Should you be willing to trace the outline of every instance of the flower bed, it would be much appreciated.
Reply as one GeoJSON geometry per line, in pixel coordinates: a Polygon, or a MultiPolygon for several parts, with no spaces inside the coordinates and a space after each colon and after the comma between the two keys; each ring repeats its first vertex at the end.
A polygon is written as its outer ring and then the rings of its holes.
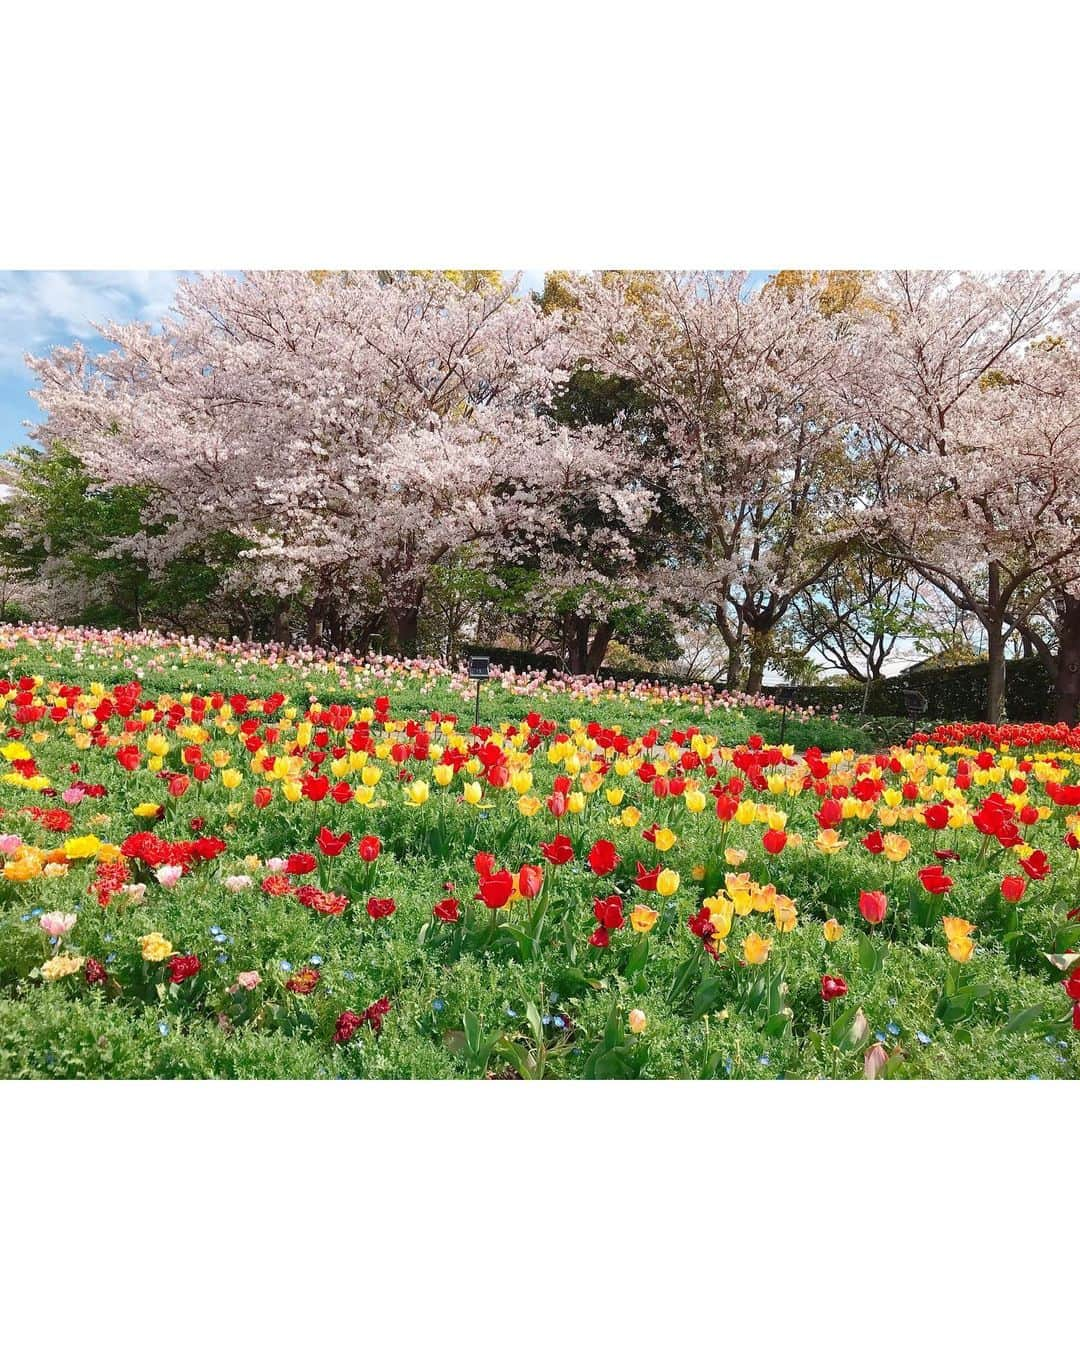
{"type": "Polygon", "coordinates": [[[771,746],[757,733],[726,745],[680,700],[633,728],[623,724],[636,697],[607,690],[605,703],[560,718],[520,691],[515,715],[474,727],[448,676],[412,662],[392,668],[410,712],[385,692],[366,705],[314,697],[307,686],[340,664],[243,648],[18,631],[9,678],[0,682],[0,1073],[38,1075],[641,1077],[1075,1076],[1080,979],[1070,954],[1079,937],[1080,749],[1054,728],[939,728],[934,736],[878,755],[771,746]],[[64,673],[111,660],[128,676],[109,685],[64,673]],[[211,667],[232,678],[206,683],[211,667]]]}

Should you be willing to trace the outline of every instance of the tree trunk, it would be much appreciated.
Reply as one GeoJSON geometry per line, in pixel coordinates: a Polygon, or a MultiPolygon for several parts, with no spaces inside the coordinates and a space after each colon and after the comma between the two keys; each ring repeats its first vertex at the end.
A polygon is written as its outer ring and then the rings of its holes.
{"type": "Polygon", "coordinates": [[[1080,701],[1080,599],[1065,595],[1062,621],[1059,631],[1059,649],[1055,682],[1053,716],[1055,721],[1062,721],[1071,726],[1076,724],[1078,705],[1080,701]]]}
{"type": "Polygon", "coordinates": [[[594,675],[598,673],[606,656],[613,633],[613,625],[606,620],[598,624],[596,631],[589,646],[586,664],[587,672],[594,675]]]}
{"type": "Polygon", "coordinates": [[[566,635],[566,655],[570,673],[574,675],[586,674],[589,650],[588,639],[589,619],[573,613],[568,618],[565,631],[566,635]]]}
{"type": "Polygon", "coordinates": [[[1004,708],[1005,680],[1005,618],[1001,604],[1000,563],[994,561],[988,565],[988,607],[985,625],[988,641],[988,679],[986,719],[991,724],[1000,723],[1004,708]]]}
{"type": "Polygon", "coordinates": [[[279,599],[275,606],[272,622],[272,635],[274,643],[287,644],[290,637],[288,618],[289,612],[289,600],[279,599]]]}
{"type": "Polygon", "coordinates": [[[742,677],[742,655],[738,646],[734,645],[729,648],[726,679],[728,691],[733,691],[738,688],[742,677]]]}
{"type": "Polygon", "coordinates": [[[755,695],[761,692],[765,670],[769,653],[769,630],[750,630],[750,656],[747,675],[746,690],[748,694],[755,695]]]}
{"type": "Polygon", "coordinates": [[[390,617],[390,631],[391,643],[398,655],[405,657],[414,657],[417,653],[418,643],[419,605],[405,605],[392,611],[390,617]]]}
{"type": "Polygon", "coordinates": [[[311,647],[320,646],[322,642],[326,610],[325,603],[317,602],[308,607],[307,614],[307,644],[311,647]]]}
{"type": "Polygon", "coordinates": [[[1004,708],[1005,682],[1005,643],[1002,617],[991,618],[986,625],[988,643],[988,682],[985,715],[987,722],[997,725],[1001,720],[1004,708]]]}

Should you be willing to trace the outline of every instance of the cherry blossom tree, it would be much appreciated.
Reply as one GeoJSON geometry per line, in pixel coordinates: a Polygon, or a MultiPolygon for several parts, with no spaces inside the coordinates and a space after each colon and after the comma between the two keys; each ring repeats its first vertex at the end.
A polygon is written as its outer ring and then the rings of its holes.
{"type": "Polygon", "coordinates": [[[1077,544],[1062,527],[1045,534],[1053,507],[1044,494],[1063,485],[1072,469],[1059,476],[1046,440],[1023,433],[1023,382],[997,373],[1068,314],[1075,277],[1058,273],[1009,272],[995,275],[937,272],[876,272],[865,285],[869,303],[861,308],[853,328],[853,358],[847,368],[847,394],[875,473],[876,511],[861,514],[862,526],[958,604],[976,614],[986,630],[990,668],[987,719],[997,721],[1003,705],[1005,649],[1013,600],[1065,560],[1077,544]]]}
{"type": "Polygon", "coordinates": [[[581,358],[593,369],[635,382],[664,421],[669,457],[668,487],[693,524],[684,537],[684,557],[657,571],[654,582],[678,599],[708,603],[730,651],[738,652],[744,635],[749,649],[748,690],[760,689],[773,635],[795,598],[822,578],[844,546],[834,527],[837,505],[847,497],[850,465],[845,452],[839,375],[847,358],[842,325],[825,313],[818,284],[753,287],[746,273],[671,273],[655,274],[611,273],[562,280],[572,299],[573,333],[581,358]]]}
{"type": "Polygon", "coordinates": [[[571,359],[562,320],[515,293],[515,282],[482,275],[341,273],[272,272],[205,276],[184,285],[160,334],[141,324],[105,326],[111,348],[93,359],[79,346],[30,361],[47,421],[38,436],[72,444],[93,477],[104,484],[149,486],[159,526],[158,557],[174,556],[211,529],[227,529],[245,541],[252,583],[285,600],[303,596],[311,641],[319,641],[327,610],[344,599],[379,609],[399,649],[414,650],[419,610],[432,567],[465,546],[499,552],[559,530],[558,504],[583,480],[600,481],[613,528],[643,509],[634,487],[607,486],[618,450],[618,429],[560,427],[543,409],[571,359]]]}

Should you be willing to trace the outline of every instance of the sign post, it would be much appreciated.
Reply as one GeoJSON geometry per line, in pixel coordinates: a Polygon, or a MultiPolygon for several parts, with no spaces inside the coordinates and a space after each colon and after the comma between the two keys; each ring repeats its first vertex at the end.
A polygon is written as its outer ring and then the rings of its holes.
{"type": "Polygon", "coordinates": [[[911,717],[911,734],[913,738],[916,733],[917,718],[926,712],[928,705],[927,698],[920,692],[910,687],[903,687],[902,692],[906,712],[911,717]]]}
{"type": "Polygon", "coordinates": [[[490,679],[490,660],[488,656],[474,655],[469,657],[468,678],[476,682],[476,698],[474,720],[474,725],[479,725],[480,692],[482,683],[490,679]]]}

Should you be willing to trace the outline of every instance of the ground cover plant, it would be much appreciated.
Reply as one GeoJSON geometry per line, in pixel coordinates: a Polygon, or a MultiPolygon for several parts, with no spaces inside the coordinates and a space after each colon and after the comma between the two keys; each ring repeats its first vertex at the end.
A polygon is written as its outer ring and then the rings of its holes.
{"type": "Polygon", "coordinates": [[[784,724],[768,700],[509,675],[486,686],[475,723],[474,687],[459,673],[419,661],[358,662],[308,651],[11,627],[0,631],[0,1073],[6,1076],[648,1078],[1076,1077],[1080,984],[1071,953],[1079,938],[1080,744],[1068,727],[952,725],[890,747],[860,743],[856,729],[794,710],[784,724]]]}

